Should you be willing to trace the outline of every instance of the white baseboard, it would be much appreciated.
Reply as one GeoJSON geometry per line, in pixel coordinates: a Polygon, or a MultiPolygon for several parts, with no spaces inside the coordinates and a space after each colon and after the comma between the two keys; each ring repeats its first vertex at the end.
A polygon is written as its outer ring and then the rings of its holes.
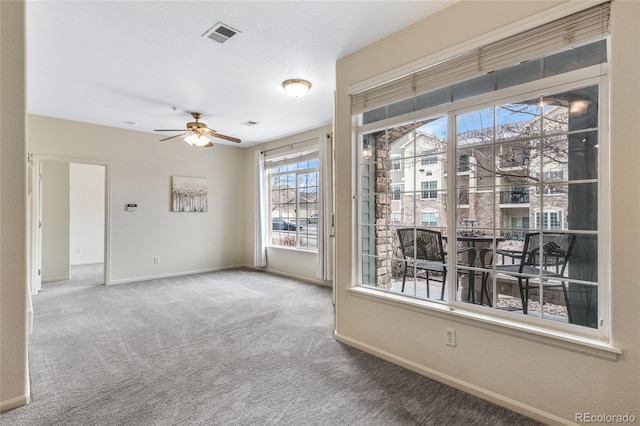
{"type": "Polygon", "coordinates": [[[72,278],[69,276],[63,276],[61,277],[57,277],[43,278],[41,282],[44,283],[52,282],[57,281],[64,281],[69,280],[72,278]]]}
{"type": "Polygon", "coordinates": [[[236,269],[245,267],[245,265],[229,265],[229,266],[210,268],[196,270],[177,272],[156,275],[127,278],[118,279],[109,281],[108,285],[124,284],[129,283],[159,279],[190,275],[212,272],[231,269],[236,269]]]}
{"type": "Polygon", "coordinates": [[[295,279],[306,282],[319,285],[330,288],[332,288],[332,283],[329,281],[325,281],[311,278],[299,275],[288,273],[267,268],[269,267],[263,268],[255,267],[251,265],[245,265],[245,267],[255,270],[269,273],[275,275],[295,279]]]}
{"type": "Polygon", "coordinates": [[[71,263],[70,262],[70,266],[79,266],[84,265],[99,264],[104,263],[104,260],[102,259],[96,259],[98,260],[93,260],[79,261],[71,263]]]}
{"type": "Polygon", "coordinates": [[[555,424],[559,425],[574,424],[566,419],[561,418],[552,414],[502,395],[464,381],[457,378],[426,367],[391,353],[376,348],[367,344],[335,332],[334,336],[337,341],[356,348],[427,377],[488,401],[506,408],[510,410],[539,421],[545,424],[555,424]]]}
{"type": "Polygon", "coordinates": [[[25,395],[23,395],[18,397],[3,401],[0,401],[0,413],[20,407],[26,405],[28,402],[28,397],[25,395]]]}

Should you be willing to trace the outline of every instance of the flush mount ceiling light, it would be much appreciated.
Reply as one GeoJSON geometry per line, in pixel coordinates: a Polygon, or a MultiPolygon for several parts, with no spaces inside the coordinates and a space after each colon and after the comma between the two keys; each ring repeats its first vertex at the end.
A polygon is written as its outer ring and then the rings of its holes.
{"type": "Polygon", "coordinates": [[[291,96],[296,98],[304,96],[308,91],[311,87],[311,82],[301,79],[288,79],[282,83],[284,88],[291,96]]]}

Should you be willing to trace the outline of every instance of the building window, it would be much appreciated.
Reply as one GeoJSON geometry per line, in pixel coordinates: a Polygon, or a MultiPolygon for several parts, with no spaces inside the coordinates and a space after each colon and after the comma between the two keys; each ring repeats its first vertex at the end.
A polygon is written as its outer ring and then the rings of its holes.
{"type": "Polygon", "coordinates": [[[297,154],[289,157],[267,160],[265,169],[270,187],[270,210],[268,216],[270,223],[270,239],[271,245],[295,248],[316,251],[317,247],[319,205],[318,194],[318,166],[317,151],[301,155],[297,154]]]}
{"type": "Polygon", "coordinates": [[[460,172],[464,172],[469,171],[469,155],[463,154],[458,157],[458,167],[457,171],[460,172]]]}
{"type": "MultiPolygon", "coordinates": [[[[559,230],[563,229],[563,222],[562,211],[545,211],[542,215],[543,219],[542,224],[542,229],[547,230],[559,230]]],[[[535,218],[536,230],[541,228],[540,220],[541,212],[535,212],[535,218]]]]}
{"type": "Polygon", "coordinates": [[[401,213],[398,211],[392,211],[391,216],[391,220],[393,224],[399,224],[401,221],[401,213]]]}
{"type": "Polygon", "coordinates": [[[438,213],[434,211],[424,211],[426,212],[421,212],[421,224],[422,226],[431,227],[437,227],[438,223],[438,213]]]}
{"type": "Polygon", "coordinates": [[[392,199],[395,200],[400,200],[401,198],[401,184],[393,184],[391,185],[392,195],[392,199]]]}
{"type": "Polygon", "coordinates": [[[391,170],[400,170],[401,168],[401,163],[400,154],[392,154],[391,157],[391,170]]]}
{"type": "Polygon", "coordinates": [[[530,158],[530,147],[526,144],[522,144],[526,146],[520,146],[521,144],[517,144],[515,145],[507,145],[501,146],[502,149],[500,155],[500,167],[508,168],[511,167],[527,166],[529,162],[530,158]]]}
{"type": "MultiPolygon", "coordinates": [[[[560,182],[564,180],[564,174],[563,170],[555,170],[553,171],[548,171],[544,172],[542,181],[543,185],[540,187],[536,187],[536,195],[539,195],[542,189],[544,195],[563,194],[563,189],[567,186],[551,182],[560,182]]],[[[536,176],[540,176],[539,172],[536,176]]]]}
{"type": "Polygon", "coordinates": [[[510,234],[505,235],[507,238],[515,240],[524,240],[525,235],[528,231],[529,227],[529,216],[516,216],[510,218],[511,226],[512,229],[510,234]]]}
{"type": "Polygon", "coordinates": [[[422,182],[421,183],[421,198],[424,199],[436,199],[437,197],[437,181],[424,181],[422,182]]]}
{"type": "Polygon", "coordinates": [[[423,166],[429,166],[438,164],[438,159],[436,155],[429,155],[429,151],[422,151],[421,154],[420,164],[423,166]]]}

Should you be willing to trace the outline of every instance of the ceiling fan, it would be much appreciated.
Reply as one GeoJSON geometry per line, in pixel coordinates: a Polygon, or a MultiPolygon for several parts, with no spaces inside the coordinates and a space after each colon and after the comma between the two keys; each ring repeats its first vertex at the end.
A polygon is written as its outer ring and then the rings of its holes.
{"type": "Polygon", "coordinates": [[[154,129],[154,131],[160,131],[183,132],[180,134],[162,139],[159,141],[164,141],[187,135],[184,140],[191,145],[198,147],[213,147],[211,140],[212,137],[223,139],[233,142],[240,143],[240,139],[218,133],[215,130],[208,128],[206,124],[198,121],[201,118],[202,114],[197,112],[190,112],[195,121],[186,123],[186,129],[154,129]]]}

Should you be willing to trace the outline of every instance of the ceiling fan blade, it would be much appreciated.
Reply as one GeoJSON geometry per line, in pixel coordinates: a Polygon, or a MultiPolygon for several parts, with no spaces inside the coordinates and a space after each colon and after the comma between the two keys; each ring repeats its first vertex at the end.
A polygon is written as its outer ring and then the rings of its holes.
{"type": "MultiPolygon", "coordinates": [[[[162,139],[159,141],[164,141],[180,137],[190,133],[196,135],[218,138],[237,143],[241,143],[241,140],[237,138],[218,133],[214,130],[207,127],[206,124],[198,121],[202,114],[194,112],[190,114],[195,118],[195,122],[190,122],[186,124],[187,129],[163,129],[154,129],[154,131],[161,132],[181,132],[180,134],[162,139]]],[[[201,147],[212,147],[213,143],[210,142],[205,145],[201,147]]]]}
{"type": "Polygon", "coordinates": [[[216,131],[213,129],[207,127],[203,127],[198,129],[199,132],[204,135],[211,135],[215,134],[216,131]]]}
{"type": "Polygon", "coordinates": [[[207,132],[210,136],[222,139],[227,140],[232,142],[241,143],[241,140],[237,138],[225,135],[211,131],[212,132],[207,132]]]}
{"type": "Polygon", "coordinates": [[[224,135],[218,133],[214,130],[209,128],[203,128],[198,130],[207,135],[227,140],[238,143],[242,142],[240,141],[242,140],[236,138],[224,135]]]}
{"type": "Polygon", "coordinates": [[[165,141],[176,138],[182,136],[183,136],[190,132],[185,132],[183,133],[169,137],[159,140],[161,141],[165,141]]]}

